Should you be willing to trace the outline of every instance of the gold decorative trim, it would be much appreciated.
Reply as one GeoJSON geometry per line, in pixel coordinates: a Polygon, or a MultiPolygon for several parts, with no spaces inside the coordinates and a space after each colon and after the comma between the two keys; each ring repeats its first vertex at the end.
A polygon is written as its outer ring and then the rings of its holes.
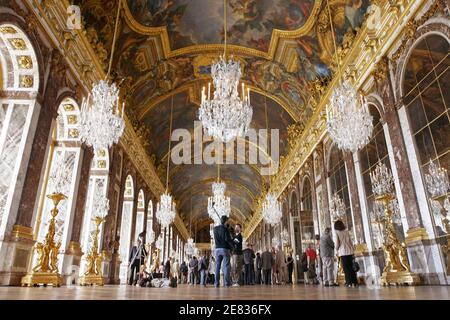
{"type": "Polygon", "coordinates": [[[30,56],[18,56],[17,59],[18,65],[19,63],[20,68],[25,69],[32,69],[33,65],[32,60],[30,56]]]}
{"type": "Polygon", "coordinates": [[[32,88],[34,84],[34,80],[33,76],[29,75],[21,75],[20,78],[20,87],[23,88],[32,88]]]}
{"type": "Polygon", "coordinates": [[[80,243],[78,242],[70,241],[67,253],[73,255],[80,256],[84,255],[83,254],[80,243]]]}
{"type": "Polygon", "coordinates": [[[19,225],[14,225],[13,228],[11,235],[12,237],[16,239],[21,238],[32,240],[34,239],[33,229],[31,227],[19,225]]]}
{"type": "Polygon", "coordinates": [[[356,244],[355,249],[355,254],[358,255],[363,255],[364,253],[368,253],[368,248],[366,243],[359,243],[361,244],[356,244]]]}
{"type": "Polygon", "coordinates": [[[413,228],[408,230],[405,238],[405,242],[408,246],[409,245],[413,243],[418,242],[429,239],[428,233],[427,232],[425,228],[421,228],[420,227],[416,228],[413,228]]]}
{"type": "Polygon", "coordinates": [[[0,27],[0,33],[7,34],[16,34],[17,32],[13,27],[7,26],[2,26],[4,27],[0,27]]]}
{"type": "MultiPolygon", "coordinates": [[[[174,50],[170,49],[170,42],[168,33],[166,27],[152,27],[144,26],[135,19],[130,10],[127,1],[124,1],[123,9],[125,13],[125,20],[131,29],[136,32],[144,35],[155,36],[159,36],[162,44],[163,52],[165,58],[171,58],[179,55],[201,53],[209,51],[222,51],[224,46],[221,44],[209,44],[195,45],[174,50]]],[[[277,50],[280,38],[293,39],[308,34],[314,25],[322,3],[322,0],[316,0],[313,8],[306,22],[298,29],[289,31],[285,30],[273,29],[272,32],[268,52],[264,52],[256,49],[235,45],[227,45],[227,48],[231,54],[247,55],[259,57],[269,60],[273,59],[277,50]]]]}
{"type": "Polygon", "coordinates": [[[13,39],[9,39],[9,41],[12,47],[16,50],[26,50],[27,48],[26,44],[24,40],[20,38],[11,38],[13,39]]]}

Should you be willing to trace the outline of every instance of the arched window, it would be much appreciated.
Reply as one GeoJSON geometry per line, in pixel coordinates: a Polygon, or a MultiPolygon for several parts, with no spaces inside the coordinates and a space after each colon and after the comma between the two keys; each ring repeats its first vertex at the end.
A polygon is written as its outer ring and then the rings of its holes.
{"type": "Polygon", "coordinates": [[[31,140],[34,136],[35,129],[32,124],[37,121],[39,110],[36,106],[36,96],[39,85],[39,76],[38,65],[34,49],[26,34],[16,26],[9,24],[0,24],[0,148],[0,239],[3,239],[5,234],[9,233],[15,221],[19,202],[12,200],[19,197],[22,191],[22,185],[16,182],[24,180],[30,152],[25,151],[31,147],[31,140]]]}
{"type": "Polygon", "coordinates": [[[120,257],[121,261],[120,272],[120,283],[127,283],[128,264],[129,254],[131,242],[131,237],[132,219],[134,199],[134,185],[132,176],[127,176],[125,183],[123,203],[121,224],[120,239],[120,257]]]}
{"type": "MultiPolygon", "coordinates": [[[[73,215],[75,210],[75,206],[78,184],[79,170],[81,166],[81,144],[78,131],[79,108],[76,102],[70,98],[66,98],[61,104],[58,109],[58,115],[53,132],[53,137],[48,156],[45,176],[38,208],[34,231],[37,236],[37,241],[42,242],[44,239],[48,229],[48,224],[51,217],[50,213],[54,203],[46,196],[54,192],[54,181],[48,178],[53,176],[59,168],[63,168],[67,176],[67,184],[63,193],[67,196],[66,200],[61,201],[58,207],[59,211],[56,224],[56,241],[61,241],[61,250],[63,253],[71,238],[73,215]]],[[[64,259],[59,258],[59,268],[61,271],[64,259]]],[[[38,259],[36,254],[33,259],[38,259]]]]}
{"type": "Polygon", "coordinates": [[[302,209],[300,213],[301,232],[302,240],[302,247],[304,251],[309,244],[313,242],[314,236],[314,228],[313,213],[312,208],[313,210],[312,197],[312,189],[311,182],[309,177],[305,177],[303,181],[302,194],[302,209]]]}
{"type": "MultiPolygon", "coordinates": [[[[449,39],[439,34],[428,34],[417,43],[411,52],[404,71],[402,87],[402,95],[409,121],[410,129],[412,133],[419,165],[423,176],[427,173],[430,160],[434,161],[437,165],[448,170],[450,166],[450,91],[449,87],[450,79],[450,59],[449,55],[450,51],[449,39]]],[[[431,219],[437,240],[443,247],[442,253],[444,257],[444,261],[448,262],[446,246],[448,233],[443,218],[439,213],[439,208],[436,207],[431,219]]]]}
{"type": "Polygon", "coordinates": [[[336,145],[333,145],[330,153],[328,165],[329,175],[330,192],[330,196],[333,196],[336,192],[340,198],[344,200],[346,215],[345,213],[344,223],[350,232],[351,235],[353,235],[353,223],[351,210],[349,196],[348,184],[347,180],[345,163],[342,151],[338,149],[336,145]]]}
{"type": "MultiPolygon", "coordinates": [[[[90,170],[90,174],[88,188],[85,205],[81,236],[81,244],[82,252],[86,253],[90,252],[93,238],[92,237],[96,227],[95,224],[95,218],[97,213],[93,210],[96,199],[100,196],[107,196],[107,191],[109,168],[109,155],[108,150],[101,150],[95,153],[92,160],[90,170]]],[[[85,258],[86,254],[82,258],[80,271],[80,275],[84,273],[86,264],[85,258]]],[[[103,234],[102,230],[104,224],[101,224],[99,243],[103,243],[101,237],[103,234]]]]}
{"type": "Polygon", "coordinates": [[[135,240],[137,240],[140,233],[143,232],[144,228],[145,208],[145,200],[144,191],[141,189],[138,194],[137,213],[136,219],[135,236],[135,240]]]}

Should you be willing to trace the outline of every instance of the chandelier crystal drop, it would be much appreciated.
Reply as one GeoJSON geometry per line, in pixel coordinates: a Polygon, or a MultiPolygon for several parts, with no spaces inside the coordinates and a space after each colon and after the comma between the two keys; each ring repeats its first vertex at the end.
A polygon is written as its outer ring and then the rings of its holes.
{"type": "Polygon", "coordinates": [[[335,221],[339,220],[343,220],[345,218],[346,212],[344,201],[342,199],[337,193],[334,193],[330,203],[330,214],[333,220],[335,221]]]}
{"type": "Polygon", "coordinates": [[[284,228],[281,233],[280,238],[281,236],[281,240],[283,244],[288,244],[289,242],[289,234],[286,228],[284,228]]]}
{"type": "Polygon", "coordinates": [[[268,193],[265,200],[263,204],[262,211],[263,218],[265,222],[271,225],[275,225],[279,223],[281,221],[282,215],[282,211],[280,202],[278,201],[276,196],[272,193],[268,193]]]}
{"type": "Polygon", "coordinates": [[[156,248],[161,251],[163,250],[164,245],[164,241],[162,237],[162,234],[160,234],[157,239],[155,243],[156,248]]]}
{"type": "Polygon", "coordinates": [[[175,207],[175,203],[172,200],[172,196],[166,191],[161,195],[159,204],[158,202],[157,204],[156,217],[158,222],[160,223],[163,228],[169,227],[172,222],[174,221],[176,213],[175,207]]]}
{"type": "Polygon", "coordinates": [[[337,144],[338,148],[344,151],[356,152],[365,146],[369,141],[373,131],[373,118],[369,111],[367,102],[363,101],[362,97],[358,99],[358,95],[354,87],[348,81],[344,81],[342,84],[336,87],[332,95],[329,108],[327,108],[327,130],[333,141],[337,144]]]}
{"type": "Polygon", "coordinates": [[[231,212],[230,197],[225,196],[226,185],[224,182],[216,181],[212,185],[213,196],[208,198],[208,214],[210,218],[214,221],[214,225],[219,225],[221,217],[225,216],[229,217],[231,212]]]}
{"type": "Polygon", "coordinates": [[[371,183],[372,185],[372,189],[373,193],[377,196],[392,194],[394,189],[394,184],[393,177],[390,171],[385,164],[380,162],[376,167],[370,174],[371,183]]]}
{"type": "Polygon", "coordinates": [[[226,143],[238,137],[244,137],[249,128],[253,112],[250,102],[250,91],[242,84],[242,93],[239,97],[239,84],[242,73],[239,61],[231,60],[226,61],[225,57],[221,57],[219,61],[213,64],[211,68],[211,75],[213,79],[214,92],[211,98],[211,83],[208,84],[208,91],[206,94],[206,87],[202,88],[201,103],[199,111],[199,118],[206,133],[214,138],[226,143]]]}
{"type": "Polygon", "coordinates": [[[433,198],[441,196],[446,195],[450,187],[450,185],[447,170],[443,168],[439,167],[430,159],[428,170],[428,174],[425,174],[425,178],[427,186],[428,191],[433,198]]]}
{"type": "Polygon", "coordinates": [[[105,195],[100,192],[96,192],[93,207],[95,213],[96,211],[97,216],[101,218],[105,218],[107,215],[109,211],[110,207],[109,200],[105,195]]]}
{"type": "Polygon", "coordinates": [[[81,141],[94,148],[96,152],[100,150],[110,148],[113,144],[118,142],[124,131],[125,126],[125,122],[123,118],[124,106],[123,103],[121,112],[119,112],[119,90],[113,82],[110,86],[106,80],[101,80],[93,86],[92,91],[88,98],[83,101],[80,116],[79,132],[81,141]]]}

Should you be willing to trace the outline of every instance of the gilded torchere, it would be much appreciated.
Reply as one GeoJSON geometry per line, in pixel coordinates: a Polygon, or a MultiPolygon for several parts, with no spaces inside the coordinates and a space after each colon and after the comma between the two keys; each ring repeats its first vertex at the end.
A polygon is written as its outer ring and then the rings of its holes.
{"type": "Polygon", "coordinates": [[[38,242],[35,246],[38,256],[38,260],[32,271],[22,278],[21,283],[22,286],[35,286],[42,285],[46,286],[50,284],[55,287],[59,287],[62,283],[62,279],[58,269],[58,259],[59,249],[61,245],[61,242],[55,242],[56,224],[56,217],[59,212],[57,209],[59,202],[67,198],[63,193],[54,193],[46,196],[53,201],[54,207],[51,211],[51,216],[47,233],[43,242],[38,242]]]}
{"type": "Polygon", "coordinates": [[[98,241],[100,230],[100,225],[106,220],[102,217],[96,216],[94,221],[96,228],[94,232],[94,236],[92,246],[90,251],[86,257],[87,270],[81,278],[80,276],[79,284],[83,286],[86,285],[97,285],[102,286],[104,285],[104,281],[101,266],[102,268],[103,256],[99,251],[98,245],[98,241]]]}
{"type": "Polygon", "coordinates": [[[393,212],[391,209],[391,203],[395,198],[393,194],[394,188],[393,179],[389,169],[383,163],[379,163],[375,169],[370,175],[373,192],[375,196],[375,200],[381,203],[384,208],[384,215],[381,220],[384,224],[384,241],[382,247],[385,259],[385,266],[381,278],[381,284],[384,285],[396,284],[394,285],[404,284],[413,285],[420,284],[420,280],[419,276],[411,271],[407,256],[406,245],[398,240],[395,229],[393,218],[393,212]]]}

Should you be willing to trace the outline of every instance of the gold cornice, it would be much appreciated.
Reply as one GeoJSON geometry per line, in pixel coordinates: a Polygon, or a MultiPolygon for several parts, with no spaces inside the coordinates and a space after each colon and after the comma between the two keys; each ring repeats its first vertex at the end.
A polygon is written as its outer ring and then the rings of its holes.
{"type": "MultiPolygon", "coordinates": [[[[134,31],[143,35],[156,36],[160,37],[164,55],[164,58],[169,58],[181,55],[202,53],[214,51],[223,51],[224,44],[209,44],[195,45],[174,50],[170,49],[170,42],[168,33],[166,27],[150,27],[140,24],[133,16],[128,6],[128,2],[122,0],[124,4],[125,19],[129,27],[134,31]]],[[[266,52],[246,47],[234,45],[227,45],[227,48],[231,54],[254,56],[270,60],[274,58],[279,42],[280,38],[294,39],[309,33],[309,32],[315,24],[321,5],[322,0],[316,0],[313,8],[306,22],[298,29],[289,31],[285,30],[273,29],[272,32],[268,52],[266,52]]]]}
{"type": "Polygon", "coordinates": [[[24,238],[25,239],[32,240],[34,239],[33,230],[31,227],[19,225],[14,225],[13,228],[11,235],[14,239],[24,238]]]}
{"type": "MultiPolygon", "coordinates": [[[[371,71],[379,60],[389,52],[395,44],[396,40],[402,37],[400,30],[403,30],[408,21],[427,3],[427,0],[413,1],[404,0],[404,9],[400,14],[397,7],[387,4],[382,8],[381,19],[382,23],[375,36],[373,31],[368,29],[366,23],[364,23],[354,41],[351,48],[342,61],[341,66],[342,74],[347,75],[351,73],[355,87],[359,88],[367,78],[371,76],[371,71]]],[[[270,191],[279,196],[291,181],[320,141],[326,134],[326,106],[334,88],[338,83],[339,79],[333,78],[322,96],[314,114],[308,121],[303,132],[294,147],[281,164],[279,171],[270,187],[270,191]]],[[[256,209],[254,215],[244,230],[247,237],[254,231],[262,219],[261,212],[261,203],[256,209]]]]}

